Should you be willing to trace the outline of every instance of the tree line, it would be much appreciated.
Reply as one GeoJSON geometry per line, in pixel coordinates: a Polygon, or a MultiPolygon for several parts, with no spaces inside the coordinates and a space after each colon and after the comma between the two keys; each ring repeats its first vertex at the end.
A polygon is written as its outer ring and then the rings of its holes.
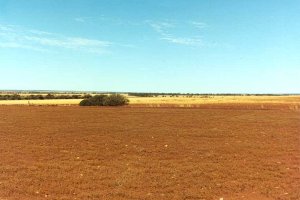
{"type": "Polygon", "coordinates": [[[53,99],[83,99],[91,97],[91,95],[87,94],[81,95],[77,94],[69,95],[63,95],[65,94],[58,95],[50,94],[50,93],[46,95],[36,94],[38,95],[28,95],[10,94],[0,95],[0,100],[36,100],[53,99]]]}
{"type": "Polygon", "coordinates": [[[259,94],[243,93],[151,93],[129,92],[128,94],[129,96],[144,97],[149,97],[166,96],[274,96],[291,95],[296,95],[294,94],[272,94],[264,93],[259,94]]]}
{"type": "MultiPolygon", "coordinates": [[[[173,97],[186,96],[190,97],[197,96],[202,96],[206,97],[211,96],[274,96],[291,95],[295,95],[293,94],[249,94],[229,93],[145,93],[133,92],[129,92],[128,94],[129,96],[144,97],[157,97],[159,96],[164,97],[169,96],[173,97]]],[[[92,97],[92,95],[88,94],[54,94],[50,93],[46,95],[38,94],[23,95],[15,94],[0,94],[0,100],[34,100],[55,99],[86,99],[92,97]]],[[[113,94],[118,94],[116,93],[110,93],[113,94]]]]}

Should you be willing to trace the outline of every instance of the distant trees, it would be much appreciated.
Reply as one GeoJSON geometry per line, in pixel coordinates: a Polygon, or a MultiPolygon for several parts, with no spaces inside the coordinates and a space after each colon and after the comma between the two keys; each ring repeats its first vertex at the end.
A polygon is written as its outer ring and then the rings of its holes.
{"type": "Polygon", "coordinates": [[[86,94],[82,97],[85,99],[92,97],[92,95],[88,94],[86,94]]]}
{"type": "Polygon", "coordinates": [[[59,94],[55,93],[41,94],[25,94],[19,95],[21,94],[1,94],[0,92],[0,100],[42,100],[47,99],[45,100],[56,99],[85,99],[80,102],[80,106],[117,106],[124,105],[128,104],[129,100],[124,96],[119,94],[115,94],[107,95],[100,94],[92,96],[91,94],[59,94]]]}
{"type": "MultiPolygon", "coordinates": [[[[87,93],[54,93],[52,92],[47,94],[39,93],[13,93],[5,94],[0,92],[0,100],[32,100],[55,99],[88,99],[93,104],[99,104],[99,101],[102,102],[102,105],[126,104],[127,98],[123,99],[117,94],[111,93],[111,96],[107,97],[108,95],[99,94],[94,92],[89,94],[87,93]],[[104,102],[103,97],[108,99],[104,102]]],[[[190,97],[194,97],[207,98],[215,96],[263,96],[265,95],[270,96],[293,95],[295,94],[235,94],[231,93],[227,94],[218,94],[208,93],[204,94],[190,93],[128,93],[129,96],[140,97],[177,97],[181,96],[190,97]]],[[[88,104],[90,103],[85,103],[88,104]]]]}
{"type": "Polygon", "coordinates": [[[45,97],[45,99],[54,99],[56,97],[54,95],[49,93],[49,95],[48,93],[45,97]]]}
{"type": "Polygon", "coordinates": [[[0,100],[20,100],[23,98],[21,96],[17,94],[12,94],[14,95],[0,95],[0,100]]]}
{"type": "Polygon", "coordinates": [[[0,100],[41,100],[48,99],[46,100],[53,99],[82,99],[91,97],[91,95],[89,94],[82,94],[84,95],[78,94],[58,94],[48,93],[47,95],[41,94],[21,94],[23,95],[15,94],[0,94],[0,100]]]}
{"type": "Polygon", "coordinates": [[[129,101],[125,96],[118,94],[113,94],[109,95],[98,95],[92,96],[83,100],[78,104],[81,106],[119,106],[126,105],[130,102],[129,101]]]}
{"type": "Polygon", "coordinates": [[[151,97],[158,96],[158,93],[128,93],[129,96],[144,97],[151,97]]]}

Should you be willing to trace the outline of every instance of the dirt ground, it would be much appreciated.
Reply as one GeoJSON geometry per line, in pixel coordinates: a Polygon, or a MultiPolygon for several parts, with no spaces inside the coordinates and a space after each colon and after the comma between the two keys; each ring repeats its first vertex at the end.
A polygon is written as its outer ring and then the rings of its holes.
{"type": "Polygon", "coordinates": [[[69,199],[121,199],[125,200],[156,199],[168,200],[233,199],[300,199],[300,111],[296,109],[253,109],[231,106],[210,108],[148,108],[138,107],[106,108],[70,106],[0,106],[0,200],[69,199]]]}

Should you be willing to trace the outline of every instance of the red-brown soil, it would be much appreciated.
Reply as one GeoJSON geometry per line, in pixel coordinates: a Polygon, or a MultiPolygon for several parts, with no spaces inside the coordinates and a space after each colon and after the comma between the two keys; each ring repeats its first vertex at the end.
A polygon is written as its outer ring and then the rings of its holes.
{"type": "Polygon", "coordinates": [[[69,199],[124,199],[128,200],[149,199],[175,200],[221,199],[300,199],[300,110],[288,109],[243,109],[243,107],[233,108],[147,108],[131,107],[116,108],[41,106],[0,106],[0,200],[69,199]]]}

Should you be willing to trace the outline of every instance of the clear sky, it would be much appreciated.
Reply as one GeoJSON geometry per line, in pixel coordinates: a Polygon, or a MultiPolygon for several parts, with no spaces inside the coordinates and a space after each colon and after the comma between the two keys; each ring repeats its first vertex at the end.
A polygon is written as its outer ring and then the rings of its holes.
{"type": "Polygon", "coordinates": [[[300,93],[300,0],[294,0],[153,0],[7,0],[0,0],[0,89],[73,90],[160,92],[226,93],[300,93]]]}

